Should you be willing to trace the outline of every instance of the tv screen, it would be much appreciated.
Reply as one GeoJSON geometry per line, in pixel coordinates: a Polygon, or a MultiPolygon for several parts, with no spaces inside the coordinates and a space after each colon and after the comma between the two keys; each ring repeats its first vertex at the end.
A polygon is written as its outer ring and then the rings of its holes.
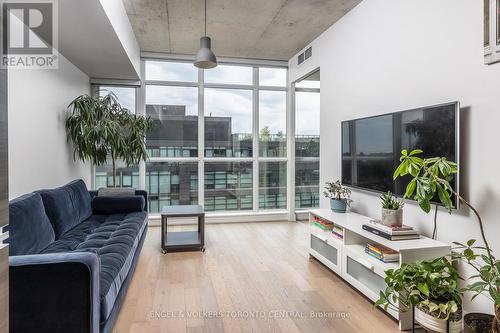
{"type": "MultiPolygon", "coordinates": [[[[458,163],[458,142],[459,102],[445,104],[352,120],[342,122],[342,182],[349,186],[379,192],[390,191],[399,196],[403,196],[410,177],[404,177],[393,182],[393,172],[398,165],[402,149],[421,149],[425,152],[420,157],[428,157],[443,156],[450,160],[458,163]]],[[[458,176],[450,182],[452,186],[458,192],[458,176]]],[[[436,197],[433,202],[440,202],[436,197]]],[[[456,207],[456,198],[453,199],[456,207]]]]}

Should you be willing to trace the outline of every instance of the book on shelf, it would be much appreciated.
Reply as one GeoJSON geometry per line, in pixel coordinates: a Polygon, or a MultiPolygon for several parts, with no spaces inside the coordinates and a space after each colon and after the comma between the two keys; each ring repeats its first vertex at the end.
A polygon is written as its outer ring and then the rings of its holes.
{"type": "Polygon", "coordinates": [[[399,254],[398,252],[388,248],[379,244],[375,244],[367,243],[366,247],[365,248],[365,252],[372,257],[373,257],[379,260],[387,263],[391,262],[395,262],[399,261],[399,254]]]}
{"type": "Polygon", "coordinates": [[[369,220],[369,225],[374,228],[378,229],[388,234],[393,235],[405,235],[416,234],[417,232],[411,227],[406,225],[400,226],[390,226],[382,224],[379,220],[369,220]]]}
{"type": "Polygon", "coordinates": [[[333,224],[331,225],[323,224],[319,222],[315,221],[312,221],[311,224],[312,225],[319,228],[324,231],[327,231],[332,230],[333,224]]]}
{"type": "Polygon", "coordinates": [[[379,236],[392,241],[406,240],[419,239],[420,235],[415,231],[415,232],[411,234],[401,235],[392,235],[381,230],[365,224],[361,227],[365,230],[379,236]]]}
{"type": "Polygon", "coordinates": [[[332,235],[336,238],[342,240],[343,238],[343,234],[336,232],[338,231],[332,230],[332,235]]]}

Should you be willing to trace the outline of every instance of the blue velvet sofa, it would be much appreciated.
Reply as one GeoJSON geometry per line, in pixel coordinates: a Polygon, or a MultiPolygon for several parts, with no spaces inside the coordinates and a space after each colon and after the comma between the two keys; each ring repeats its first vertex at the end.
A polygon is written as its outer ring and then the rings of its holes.
{"type": "Polygon", "coordinates": [[[13,200],[9,203],[10,283],[10,332],[96,332],[111,332],[136,265],[147,232],[147,194],[143,191],[136,191],[135,196],[121,197],[100,197],[88,190],[82,180],[77,180],[59,188],[37,191],[13,200]]]}

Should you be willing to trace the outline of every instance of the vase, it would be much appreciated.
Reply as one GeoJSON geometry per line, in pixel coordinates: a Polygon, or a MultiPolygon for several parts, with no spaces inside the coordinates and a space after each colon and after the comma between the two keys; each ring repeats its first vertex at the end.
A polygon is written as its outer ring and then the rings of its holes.
{"type": "Polygon", "coordinates": [[[388,226],[395,226],[399,227],[403,225],[403,209],[394,210],[382,208],[382,214],[381,223],[388,226]]]}
{"type": "Polygon", "coordinates": [[[447,330],[447,320],[438,318],[435,317],[425,311],[425,309],[420,309],[419,307],[415,307],[415,321],[428,330],[439,333],[458,333],[462,332],[462,314],[461,310],[451,315],[449,319],[449,326],[447,330]]]}
{"type": "Polygon", "coordinates": [[[330,201],[331,210],[338,213],[345,213],[347,208],[347,199],[335,199],[331,198],[330,201]]]}

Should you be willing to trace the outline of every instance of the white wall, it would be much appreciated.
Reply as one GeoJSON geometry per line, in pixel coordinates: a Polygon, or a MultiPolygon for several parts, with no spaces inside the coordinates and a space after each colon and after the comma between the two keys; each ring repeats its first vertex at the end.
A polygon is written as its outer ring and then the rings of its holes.
{"type": "Polygon", "coordinates": [[[59,70],[9,70],[8,76],[9,144],[9,198],[11,199],[34,190],[59,186],[71,180],[78,178],[84,179],[90,188],[91,168],[79,162],[74,162],[71,148],[67,143],[65,127],[64,123],[68,104],[77,96],[90,93],[89,77],[82,72],[61,55],[59,55],[59,70]]]}
{"type": "MultiPolygon", "coordinates": [[[[482,1],[460,0],[365,0],[313,42],[313,56],[302,65],[297,66],[296,56],[289,61],[291,82],[319,66],[321,70],[321,149],[320,182],[339,179],[341,174],[340,151],[340,121],[451,101],[459,100],[462,106],[461,159],[462,174],[461,182],[464,193],[481,213],[485,223],[487,236],[497,256],[500,255],[500,178],[496,175],[500,157],[498,146],[500,142],[500,65],[484,66],[483,53],[482,1]]],[[[480,237],[477,223],[472,213],[462,208],[460,212],[449,215],[440,208],[438,216],[438,238],[446,242],[459,241],[480,237]]],[[[426,215],[414,204],[406,204],[404,222],[414,226],[427,236],[432,233],[433,214],[426,215]]],[[[380,208],[378,195],[355,192],[353,210],[374,217],[378,217],[380,208]]],[[[492,312],[492,306],[485,299],[473,302],[465,301],[465,311],[474,311],[492,312]]],[[[329,207],[324,198],[321,203],[322,207],[329,207]]]]}
{"type": "Polygon", "coordinates": [[[122,0],[99,0],[104,9],[112,26],[131,62],[140,77],[140,48],[134,33],[122,0]]]}

